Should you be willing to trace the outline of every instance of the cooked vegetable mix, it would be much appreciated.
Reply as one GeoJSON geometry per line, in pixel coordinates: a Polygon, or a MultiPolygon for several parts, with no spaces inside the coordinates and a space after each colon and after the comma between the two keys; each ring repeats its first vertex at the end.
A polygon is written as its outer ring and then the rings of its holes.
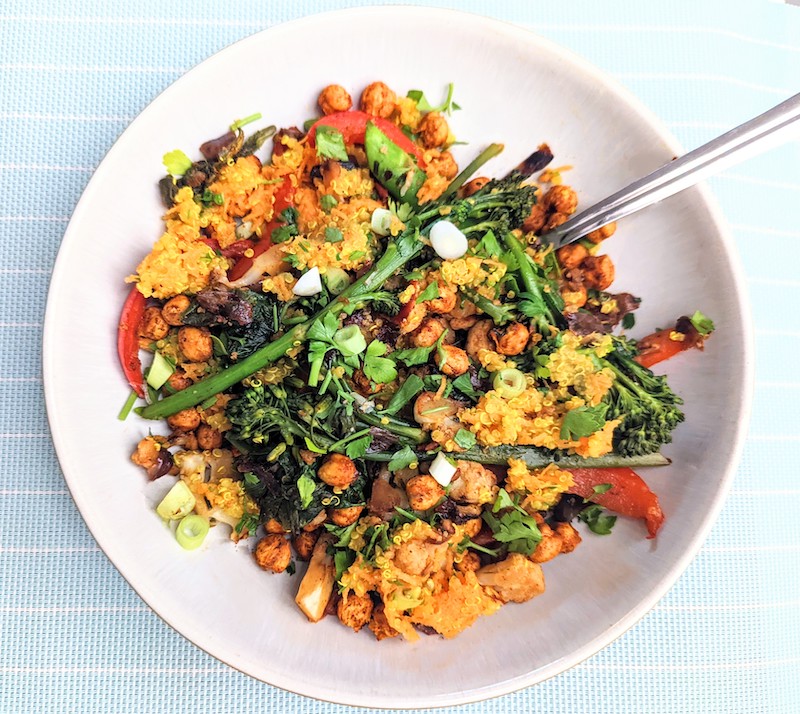
{"type": "Polygon", "coordinates": [[[377,639],[435,633],[451,638],[504,603],[528,601],[546,589],[542,564],[580,545],[580,529],[606,536],[620,516],[641,519],[653,539],[665,519],[657,498],[633,468],[668,464],[661,451],[684,418],[681,399],[649,367],[692,347],[702,348],[714,326],[700,311],[635,343],[617,328],[631,329],[639,298],[610,291],[615,267],[601,246],[617,230],[613,223],[556,252],[547,244],[547,232],[577,210],[578,196],[549,165],[554,155],[544,143],[507,175],[493,179],[475,174],[504,147],[491,143],[461,173],[449,148],[456,142],[447,118],[458,108],[449,84],[443,104],[434,108],[419,89],[401,97],[380,81],[363,89],[357,109],[347,89],[331,84],[318,95],[323,116],[298,128],[265,127],[246,137],[243,127],[261,119],[260,113],[233,122],[224,134],[202,144],[198,161],[176,148],[163,157],[168,173],[158,184],[165,207],[165,231],[128,280],[133,285],[119,319],[118,354],[131,391],[119,419],[133,410],[145,420],[166,420],[168,434],[144,436],[131,457],[152,479],[174,479],[156,510],[184,549],[200,548],[211,526],[226,524],[234,541],[253,540],[255,563],[267,572],[295,572],[296,561],[307,562],[295,601],[313,623],[331,614],[356,631],[366,627],[377,639]],[[272,137],[270,160],[258,158],[264,143],[272,137]],[[143,370],[140,351],[151,354],[143,370]]]}

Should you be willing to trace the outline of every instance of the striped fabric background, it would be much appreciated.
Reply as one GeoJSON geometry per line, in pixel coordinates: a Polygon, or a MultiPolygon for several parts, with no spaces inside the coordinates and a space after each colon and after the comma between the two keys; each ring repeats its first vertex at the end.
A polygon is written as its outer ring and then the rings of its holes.
{"type": "MultiPolygon", "coordinates": [[[[68,495],[51,445],[43,404],[40,362],[41,329],[49,273],[69,216],[92,172],[124,127],[158,92],[207,55],[259,29],[309,13],[364,3],[341,0],[202,2],[183,0],[164,2],[2,0],[0,12],[0,712],[297,712],[342,713],[346,709],[293,696],[249,679],[196,649],[147,609],[95,545],[68,495]]],[[[674,714],[678,712],[800,712],[800,521],[797,516],[800,433],[800,259],[800,144],[794,143],[741,165],[710,181],[734,234],[747,274],[757,336],[757,382],[751,431],[730,497],[706,545],[674,589],[629,633],[585,663],[537,687],[461,710],[476,713],[517,712],[674,714]]],[[[619,79],[665,120],[684,145],[691,148],[800,90],[800,9],[761,0],[676,0],[664,2],[593,0],[529,1],[449,0],[437,4],[490,15],[523,25],[569,48],[619,79]]]]}

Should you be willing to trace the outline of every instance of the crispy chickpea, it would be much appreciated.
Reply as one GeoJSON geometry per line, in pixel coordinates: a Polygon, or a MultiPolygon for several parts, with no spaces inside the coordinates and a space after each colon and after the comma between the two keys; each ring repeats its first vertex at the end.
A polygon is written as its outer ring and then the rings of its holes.
{"type": "Polygon", "coordinates": [[[561,225],[567,221],[569,217],[568,214],[559,212],[554,213],[550,214],[545,223],[544,227],[544,231],[549,231],[561,225]]]}
{"type": "Polygon", "coordinates": [[[469,370],[470,362],[469,357],[463,349],[450,345],[443,344],[435,353],[434,360],[442,373],[447,376],[452,377],[457,377],[465,373],[469,370]]]}
{"type": "Polygon", "coordinates": [[[184,314],[190,305],[190,299],[184,295],[177,295],[166,302],[162,308],[162,314],[165,321],[172,326],[181,326],[183,323],[182,319],[184,314]]]}
{"type": "Polygon", "coordinates": [[[495,327],[490,330],[489,336],[496,346],[496,351],[501,354],[511,356],[520,354],[525,348],[530,337],[530,333],[527,327],[523,324],[518,322],[514,322],[502,328],[495,327]]]}
{"type": "Polygon", "coordinates": [[[569,286],[561,290],[561,295],[565,305],[564,312],[574,312],[585,305],[588,299],[587,289],[581,284],[576,286],[569,286]]]}
{"type": "Polygon", "coordinates": [[[194,431],[200,424],[200,414],[195,408],[189,408],[180,411],[168,417],[167,420],[168,425],[175,431],[185,432],[194,431]]]}
{"type": "Polygon", "coordinates": [[[384,605],[380,604],[375,606],[368,626],[378,641],[388,638],[392,638],[398,636],[399,632],[390,625],[384,611],[384,605]]]}
{"type": "Polygon", "coordinates": [[[443,487],[431,476],[427,475],[413,476],[407,483],[405,487],[411,509],[417,511],[425,511],[436,506],[445,494],[443,487]]]}
{"type": "Polygon", "coordinates": [[[555,530],[560,537],[562,542],[561,545],[561,553],[571,553],[581,542],[581,537],[576,529],[570,523],[557,523],[555,530]]]}
{"type": "Polygon", "coordinates": [[[610,237],[615,233],[617,227],[616,222],[611,222],[600,228],[587,234],[586,238],[592,242],[597,244],[610,237]]]}
{"type": "Polygon", "coordinates": [[[167,380],[167,384],[173,391],[181,391],[192,385],[192,381],[188,378],[183,370],[177,370],[170,375],[170,376],[167,380]]]}
{"type": "Polygon", "coordinates": [[[415,347],[432,347],[439,339],[448,328],[446,323],[442,318],[436,317],[428,317],[422,323],[409,337],[411,344],[415,347]]]}
{"type": "Polygon", "coordinates": [[[389,118],[396,108],[397,99],[395,94],[387,85],[382,82],[374,82],[366,87],[361,95],[360,102],[361,109],[366,113],[384,118],[389,118]]]}
{"type": "Polygon", "coordinates": [[[562,545],[561,537],[552,530],[547,524],[542,522],[538,526],[542,537],[533,553],[529,556],[534,563],[543,563],[551,560],[560,554],[562,545]]]}
{"type": "Polygon", "coordinates": [[[481,566],[481,562],[477,553],[470,551],[465,551],[462,556],[461,560],[454,565],[458,571],[466,573],[467,572],[476,572],[481,566]]]}
{"type": "Polygon", "coordinates": [[[345,88],[336,84],[332,84],[325,87],[320,94],[318,98],[318,104],[324,115],[348,111],[352,106],[352,98],[345,88]]]}
{"type": "Polygon", "coordinates": [[[222,433],[218,430],[206,424],[201,424],[197,427],[196,434],[199,447],[204,450],[211,450],[221,447],[222,443],[222,433]]]}
{"type": "Polygon", "coordinates": [[[439,297],[429,300],[425,302],[432,312],[439,313],[448,313],[455,308],[458,299],[456,290],[452,287],[440,279],[437,283],[439,292],[439,297]]]}
{"type": "Polygon", "coordinates": [[[318,531],[312,532],[302,532],[297,534],[292,537],[292,544],[299,560],[306,562],[310,560],[313,549],[319,536],[318,531]]]}
{"type": "Polygon", "coordinates": [[[449,324],[452,330],[463,330],[471,328],[478,320],[476,305],[470,301],[462,299],[448,315],[449,324]]]}
{"type": "Polygon", "coordinates": [[[357,632],[363,627],[369,623],[373,612],[373,604],[372,600],[368,594],[360,596],[351,591],[337,603],[337,614],[338,618],[343,624],[357,632]]]}
{"type": "Polygon", "coordinates": [[[578,203],[577,193],[569,186],[565,185],[553,185],[547,192],[543,199],[544,206],[554,212],[570,215],[576,211],[578,203]]]}
{"type": "Polygon", "coordinates": [[[144,311],[139,327],[139,334],[143,337],[153,340],[159,340],[165,338],[169,331],[169,326],[162,315],[161,309],[157,307],[147,307],[144,311]]]}
{"type": "Polygon", "coordinates": [[[209,331],[205,328],[189,327],[182,327],[178,333],[178,342],[180,350],[189,362],[204,362],[211,358],[213,354],[213,345],[209,331]]]}
{"type": "Polygon", "coordinates": [[[579,243],[574,243],[561,247],[557,252],[558,261],[563,268],[567,270],[571,270],[577,268],[583,260],[589,256],[589,252],[584,246],[579,243]]]}
{"type": "Polygon", "coordinates": [[[458,166],[452,154],[448,151],[444,151],[436,158],[431,160],[429,164],[429,174],[434,173],[439,175],[447,179],[453,179],[458,173],[458,166]]]}
{"type": "Polygon", "coordinates": [[[493,345],[488,335],[493,326],[492,320],[480,320],[469,329],[466,342],[466,352],[473,360],[478,360],[478,354],[481,349],[493,350],[493,345]]]}
{"type": "Polygon", "coordinates": [[[269,518],[264,525],[265,531],[269,534],[283,534],[287,532],[286,530],[276,518],[269,518]]]}
{"type": "Polygon", "coordinates": [[[430,112],[424,116],[419,125],[417,130],[420,137],[425,148],[436,148],[442,146],[446,143],[449,136],[449,127],[445,118],[440,112],[430,112]]]}
{"type": "Polygon", "coordinates": [[[532,232],[537,234],[542,231],[547,220],[547,215],[543,205],[537,204],[532,207],[530,214],[523,223],[522,228],[524,232],[532,232]]]}
{"type": "Polygon", "coordinates": [[[268,534],[258,542],[254,555],[256,562],[262,569],[271,571],[277,573],[285,571],[291,562],[291,549],[289,543],[283,535],[277,534],[268,534]]]}
{"type": "Polygon", "coordinates": [[[471,180],[462,187],[461,192],[463,197],[468,197],[473,195],[485,187],[490,180],[488,177],[478,177],[471,180]]]}
{"type": "Polygon", "coordinates": [[[613,262],[608,255],[601,255],[599,256],[589,256],[581,263],[580,268],[583,274],[584,285],[589,288],[593,288],[599,290],[604,290],[612,284],[615,276],[615,271],[613,262]]]}
{"type": "Polygon", "coordinates": [[[161,446],[157,440],[152,436],[148,436],[141,440],[137,445],[136,451],[131,456],[131,461],[137,465],[147,469],[155,465],[158,459],[161,446]]]}
{"type": "Polygon", "coordinates": [[[342,508],[331,509],[330,514],[330,519],[336,526],[343,527],[351,525],[358,520],[365,506],[359,505],[342,508]]]}
{"type": "Polygon", "coordinates": [[[348,457],[342,454],[336,453],[332,453],[325,460],[318,470],[318,476],[325,483],[333,488],[344,490],[354,483],[357,478],[357,471],[355,463],[348,457]]]}

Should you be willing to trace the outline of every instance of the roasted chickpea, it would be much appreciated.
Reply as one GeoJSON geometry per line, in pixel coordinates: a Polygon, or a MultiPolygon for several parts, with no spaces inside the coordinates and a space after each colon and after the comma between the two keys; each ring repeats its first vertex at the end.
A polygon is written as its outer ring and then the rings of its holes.
{"type": "Polygon", "coordinates": [[[479,321],[469,329],[466,342],[466,352],[472,359],[478,361],[479,357],[479,353],[481,349],[493,350],[493,345],[489,337],[489,333],[493,326],[493,322],[487,319],[479,321]]]}
{"type": "Polygon", "coordinates": [[[438,280],[439,297],[429,300],[425,302],[432,312],[439,313],[448,313],[455,308],[458,299],[456,290],[451,286],[442,280],[438,280]]]}
{"type": "Polygon", "coordinates": [[[448,315],[449,324],[452,330],[465,330],[470,328],[478,321],[477,310],[474,303],[463,298],[448,315]]]}
{"type": "Polygon", "coordinates": [[[536,563],[543,563],[551,560],[561,553],[562,541],[560,536],[555,533],[547,524],[543,522],[539,524],[539,529],[542,536],[534,551],[530,556],[531,560],[536,563]]]}
{"type": "MultiPolygon", "coordinates": [[[[473,538],[480,532],[484,524],[482,518],[480,517],[481,507],[477,507],[478,512],[476,517],[471,518],[463,523],[462,527],[464,535],[473,538]]],[[[464,507],[460,507],[460,511],[464,514],[464,507]]]]}
{"type": "Polygon", "coordinates": [[[482,189],[489,183],[490,179],[486,177],[478,177],[471,180],[464,185],[461,190],[462,197],[468,197],[473,195],[482,189]]]}
{"type": "Polygon", "coordinates": [[[287,532],[286,530],[277,519],[273,518],[269,518],[264,525],[265,531],[269,534],[283,534],[287,532]]]}
{"type": "Polygon", "coordinates": [[[587,234],[585,237],[593,243],[598,244],[604,240],[612,236],[616,231],[617,226],[616,222],[612,222],[587,234]]]}
{"type": "Polygon", "coordinates": [[[206,424],[200,424],[197,428],[196,434],[199,447],[204,450],[210,450],[221,447],[222,443],[222,433],[218,430],[206,424]]]}
{"type": "Polygon", "coordinates": [[[615,271],[613,262],[608,255],[602,255],[598,256],[589,256],[579,265],[583,275],[583,281],[587,288],[593,288],[599,290],[604,290],[612,284],[615,276],[615,271]]]}
{"type": "Polygon", "coordinates": [[[587,289],[582,285],[568,285],[561,289],[561,295],[565,305],[564,312],[574,312],[585,305],[588,299],[587,289]]]}
{"type": "Polygon", "coordinates": [[[319,536],[319,531],[303,532],[297,534],[292,537],[292,544],[299,560],[306,562],[310,560],[313,549],[319,536]]]}
{"type": "Polygon", "coordinates": [[[559,212],[555,212],[550,214],[545,223],[544,227],[544,231],[550,231],[566,222],[569,218],[568,214],[559,212]]]}
{"type": "Polygon", "coordinates": [[[557,257],[560,264],[564,269],[569,270],[577,268],[583,260],[589,256],[589,252],[584,246],[579,243],[574,243],[561,247],[557,252],[557,257]]]}
{"type": "Polygon", "coordinates": [[[449,127],[445,118],[440,112],[430,112],[424,116],[419,125],[417,131],[425,148],[436,148],[445,145],[449,136],[449,127]]]}
{"type": "Polygon", "coordinates": [[[165,321],[172,326],[181,326],[183,323],[183,315],[190,306],[190,299],[184,295],[177,295],[166,302],[162,308],[162,314],[165,321]]]}
{"type": "Polygon", "coordinates": [[[540,233],[543,229],[547,220],[547,214],[544,208],[541,204],[537,204],[532,207],[530,214],[523,223],[522,228],[524,232],[540,233]]]}
{"type": "Polygon", "coordinates": [[[447,324],[442,318],[436,317],[428,317],[422,323],[409,337],[411,344],[415,347],[432,347],[447,329],[447,324]]]}
{"type": "Polygon", "coordinates": [[[180,411],[168,417],[167,420],[168,425],[175,431],[185,432],[194,431],[200,424],[200,414],[195,408],[189,408],[180,411]]]}
{"type": "Polygon", "coordinates": [[[351,525],[358,520],[365,507],[363,505],[331,509],[329,514],[330,516],[330,520],[337,526],[343,527],[351,525]]]}
{"type": "Polygon", "coordinates": [[[561,553],[571,553],[581,542],[581,537],[576,529],[570,523],[559,523],[556,525],[555,532],[561,537],[561,553]]]}
{"type": "Polygon", "coordinates": [[[342,454],[334,453],[327,456],[324,462],[320,467],[318,471],[319,478],[325,483],[333,488],[344,490],[353,484],[357,478],[357,471],[355,463],[348,457],[342,454]]]}
{"type": "Polygon", "coordinates": [[[397,98],[395,94],[387,85],[382,82],[374,82],[366,87],[361,95],[360,102],[360,106],[363,111],[369,114],[386,118],[390,117],[396,108],[397,98]]]}
{"type": "Polygon", "coordinates": [[[291,549],[289,543],[283,535],[277,534],[268,534],[258,542],[254,555],[256,562],[262,569],[271,571],[275,573],[283,572],[289,565],[291,561],[291,549]]]}
{"type": "Polygon", "coordinates": [[[481,566],[481,562],[477,553],[470,551],[465,551],[462,556],[460,561],[455,564],[456,569],[461,572],[476,572],[481,566]]]}
{"type": "Polygon", "coordinates": [[[368,594],[360,596],[353,592],[349,592],[346,597],[339,600],[337,607],[337,614],[338,618],[343,624],[357,632],[363,627],[369,623],[373,612],[373,604],[372,600],[368,594]]]}
{"type": "Polygon", "coordinates": [[[211,358],[213,354],[213,345],[209,331],[205,328],[200,328],[188,326],[180,329],[178,333],[178,344],[181,352],[188,361],[193,362],[204,362],[211,358]]]}
{"type": "Polygon", "coordinates": [[[384,611],[384,605],[380,604],[375,606],[368,626],[378,641],[388,638],[392,638],[398,636],[399,632],[390,625],[384,611]]]}
{"type": "Polygon", "coordinates": [[[433,173],[448,179],[454,178],[458,173],[458,166],[452,154],[448,151],[444,151],[439,154],[440,155],[429,162],[429,176],[433,173]]]}
{"type": "Polygon", "coordinates": [[[151,340],[159,340],[165,338],[169,331],[169,326],[164,319],[160,308],[156,307],[147,307],[144,311],[139,327],[139,333],[141,336],[151,340]]]}
{"type": "Polygon", "coordinates": [[[578,203],[577,193],[569,186],[565,185],[554,185],[548,190],[543,199],[543,203],[546,208],[556,213],[562,213],[570,215],[576,211],[578,203]]]}
{"type": "Polygon", "coordinates": [[[153,436],[148,436],[141,440],[137,445],[136,451],[131,456],[131,461],[137,465],[147,469],[155,465],[158,459],[161,446],[157,440],[153,436]]]}
{"type": "Polygon", "coordinates": [[[490,330],[489,336],[495,344],[497,352],[504,355],[511,356],[520,354],[525,348],[528,342],[530,335],[528,328],[523,324],[518,322],[514,322],[502,328],[495,327],[490,330]]]}
{"type": "Polygon", "coordinates": [[[175,391],[181,391],[192,385],[192,381],[188,378],[183,370],[178,369],[170,375],[167,381],[169,388],[175,391]]]}
{"type": "Polygon", "coordinates": [[[405,487],[411,509],[417,511],[426,511],[436,506],[445,494],[443,487],[431,476],[427,475],[413,476],[407,483],[405,487]]]}
{"type": "Polygon", "coordinates": [[[336,84],[332,84],[325,87],[320,94],[318,98],[318,104],[324,115],[348,111],[352,106],[352,98],[345,88],[336,84]]]}
{"type": "Polygon", "coordinates": [[[435,353],[434,360],[437,366],[444,375],[451,377],[457,377],[465,373],[469,370],[470,362],[469,357],[463,349],[450,345],[443,344],[435,353]]]}

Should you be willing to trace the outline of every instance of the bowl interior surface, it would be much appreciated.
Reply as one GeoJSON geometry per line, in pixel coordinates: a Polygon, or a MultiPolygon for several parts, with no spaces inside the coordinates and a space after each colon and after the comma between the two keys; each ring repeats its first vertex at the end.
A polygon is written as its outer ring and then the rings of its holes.
{"type": "Polygon", "coordinates": [[[378,78],[400,92],[419,87],[435,102],[448,82],[455,82],[455,100],[464,108],[449,119],[458,139],[469,142],[453,150],[461,166],[492,140],[505,143],[506,151],[485,170],[499,176],[545,141],[553,148],[556,166],[572,166],[564,175],[585,208],[679,153],[669,136],[633,99],[589,66],[528,32],[494,21],[449,11],[393,7],[352,10],[313,17],[273,28],[233,45],[182,77],[135,119],[96,171],[69,225],[52,280],[45,331],[45,381],[49,418],[63,471],[77,505],[100,546],[141,597],[170,625],[205,651],[256,678],[299,693],[343,703],[372,706],[416,707],[461,703],[511,691],[561,672],[611,642],[648,610],[684,570],[715,516],[741,444],[750,376],[749,333],[729,243],[705,191],[696,187],[625,220],[607,247],[617,266],[615,289],[642,296],[635,336],[700,308],[715,319],[718,330],[703,354],[693,351],[664,367],[675,389],[685,397],[687,419],[666,451],[674,464],[641,473],[660,496],[667,520],[656,542],[645,540],[643,525],[620,518],[612,537],[586,537],[575,553],[544,565],[547,593],[527,604],[506,606],[451,641],[427,636],[412,644],[355,634],[332,618],[310,625],[292,602],[300,577],[270,576],[256,568],[248,544],[231,545],[223,526],[214,530],[200,551],[182,552],[152,509],[172,483],[149,483],[127,457],[151,425],[135,417],[120,423],[115,417],[128,393],[114,353],[116,326],[129,275],[160,234],[162,212],[156,185],[162,174],[161,155],[178,146],[194,157],[200,142],[224,132],[231,120],[260,110],[266,123],[293,126],[316,114],[315,98],[325,84],[341,83],[357,98],[364,86],[378,78]],[[331,37],[350,39],[325,53],[331,37]]]}

